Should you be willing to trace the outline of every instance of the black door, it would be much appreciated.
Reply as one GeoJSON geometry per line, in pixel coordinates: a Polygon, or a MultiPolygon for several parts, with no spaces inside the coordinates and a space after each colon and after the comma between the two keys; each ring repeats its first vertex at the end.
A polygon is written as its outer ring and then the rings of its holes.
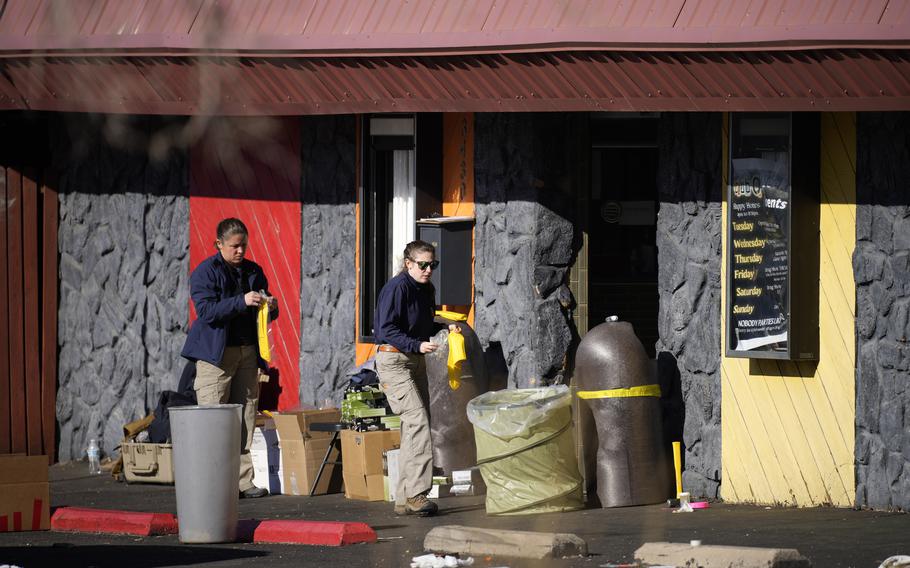
{"type": "Polygon", "coordinates": [[[658,151],[656,145],[656,117],[632,117],[592,119],[591,191],[588,223],[589,231],[589,329],[603,322],[606,317],[616,314],[621,320],[631,322],[650,357],[654,357],[658,333],[657,326],[658,308],[656,231],[658,151]]]}

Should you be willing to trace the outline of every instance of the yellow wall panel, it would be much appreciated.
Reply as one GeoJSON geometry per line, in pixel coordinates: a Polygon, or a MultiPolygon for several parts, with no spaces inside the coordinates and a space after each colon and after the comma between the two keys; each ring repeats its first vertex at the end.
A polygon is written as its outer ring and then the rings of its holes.
{"type": "MultiPolygon", "coordinates": [[[[819,300],[820,344],[818,363],[722,358],[722,498],[734,502],[807,506],[820,505],[853,506],[855,490],[854,463],[855,391],[855,285],[851,261],[855,243],[855,166],[856,146],[855,113],[822,113],[821,122],[820,296],[819,300]]],[[[726,235],[723,231],[724,251],[722,274],[726,274],[726,235]]],[[[725,142],[723,160],[726,185],[728,156],[725,142]]],[[[726,142],[728,123],[725,119],[723,135],[726,142]]],[[[728,219],[725,198],[722,217],[728,219]]],[[[725,304],[721,313],[721,326],[725,320],[725,304]]]]}

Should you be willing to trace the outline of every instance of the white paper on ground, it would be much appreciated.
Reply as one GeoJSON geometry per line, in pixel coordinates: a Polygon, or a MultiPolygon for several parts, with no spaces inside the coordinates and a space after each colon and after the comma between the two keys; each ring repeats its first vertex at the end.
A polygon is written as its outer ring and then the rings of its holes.
{"type": "Polygon", "coordinates": [[[442,556],[438,556],[434,554],[427,554],[422,556],[412,558],[411,568],[455,568],[463,566],[470,566],[474,564],[473,557],[462,559],[450,555],[442,556]]]}

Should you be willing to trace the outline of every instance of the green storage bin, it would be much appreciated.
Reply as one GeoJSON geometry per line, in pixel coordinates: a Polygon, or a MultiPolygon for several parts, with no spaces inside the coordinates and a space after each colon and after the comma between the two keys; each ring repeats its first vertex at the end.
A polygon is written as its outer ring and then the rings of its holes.
{"type": "Polygon", "coordinates": [[[571,395],[567,386],[559,385],[545,388],[504,390],[486,393],[471,400],[467,408],[468,417],[474,427],[477,450],[477,462],[487,487],[486,510],[489,515],[515,515],[558,512],[583,508],[583,482],[578,470],[575,453],[571,407],[571,395]]]}

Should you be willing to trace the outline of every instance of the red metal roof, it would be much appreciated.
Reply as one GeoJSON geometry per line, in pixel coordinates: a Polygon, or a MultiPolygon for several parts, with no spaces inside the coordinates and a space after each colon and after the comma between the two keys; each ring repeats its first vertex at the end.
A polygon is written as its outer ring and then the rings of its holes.
{"type": "Polygon", "coordinates": [[[40,57],[0,60],[0,109],[173,114],[273,115],[440,111],[706,111],[823,110],[827,111],[910,110],[910,50],[841,50],[795,52],[689,53],[610,52],[576,52],[422,57],[290,58],[84,57],[40,57]]]}
{"type": "Polygon", "coordinates": [[[147,0],[0,0],[0,108],[129,113],[271,115],[371,112],[452,111],[641,110],[910,110],[910,0],[147,0]]]}
{"type": "Polygon", "coordinates": [[[718,46],[757,46],[764,50],[807,47],[907,46],[910,39],[910,0],[284,0],[6,0],[0,3],[0,54],[21,51],[91,52],[96,50],[173,52],[226,51],[337,55],[373,53],[419,54],[596,49],[603,50],[705,49],[718,46]]]}

